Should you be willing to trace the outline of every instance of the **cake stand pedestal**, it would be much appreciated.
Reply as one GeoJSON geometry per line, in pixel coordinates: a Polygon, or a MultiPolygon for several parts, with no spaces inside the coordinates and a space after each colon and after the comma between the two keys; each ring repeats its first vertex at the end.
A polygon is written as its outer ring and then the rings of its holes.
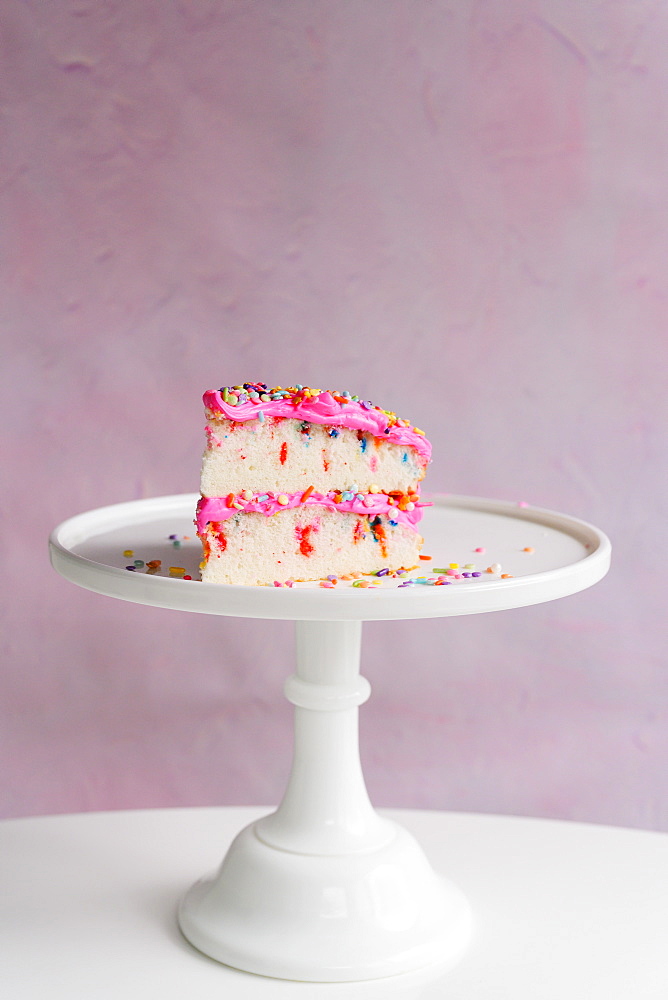
{"type": "Polygon", "coordinates": [[[131,502],[89,512],[66,521],[51,534],[52,565],[68,579],[91,590],[135,602],[203,613],[297,621],[297,671],[285,681],[285,695],[295,707],[294,760],[285,795],[277,810],[240,831],[215,874],[195,884],[180,902],[179,922],[185,937],[203,953],[235,968],[277,978],[317,982],[340,982],[380,978],[437,963],[454,963],[471,938],[474,917],[467,901],[455,884],[433,871],[420,845],[405,829],[375,813],[366,791],[358,749],[358,708],[370,695],[370,685],[359,673],[361,621],[436,617],[487,612],[534,604],[572,594],[601,580],[610,565],[610,543],[600,531],[582,521],[524,505],[460,497],[437,498],[422,522],[426,551],[439,568],[479,563],[481,576],[464,578],[458,572],[448,586],[420,584],[400,589],[398,579],[384,580],[378,587],[321,589],[317,584],[282,588],[231,587],[196,583],[199,542],[189,537],[197,496],[189,495],[131,502]],[[193,581],[126,569],[127,551],[168,567],[175,560],[193,581]]]}
{"type": "Polygon", "coordinates": [[[368,698],[371,686],[359,675],[360,621],[304,621],[297,623],[297,672],[286,681],[285,694],[295,706],[295,735],[293,767],[284,798],[276,812],[245,828],[233,843],[216,876],[194,886],[181,903],[179,918],[184,935],[202,952],[237,968],[280,978],[327,981],[357,980],[386,976],[457,956],[468,941],[471,924],[470,907],[458,888],[433,873],[421,848],[408,832],[375,812],[367,795],[358,752],[358,706],[368,698]]]}

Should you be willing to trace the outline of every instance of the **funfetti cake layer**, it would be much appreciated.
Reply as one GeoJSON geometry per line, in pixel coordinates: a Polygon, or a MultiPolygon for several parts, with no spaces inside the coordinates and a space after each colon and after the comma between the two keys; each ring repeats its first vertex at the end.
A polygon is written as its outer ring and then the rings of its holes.
{"type": "Polygon", "coordinates": [[[205,555],[202,578],[206,582],[251,585],[279,582],[321,579],[332,574],[339,576],[355,572],[372,573],[384,568],[412,568],[417,564],[422,540],[415,527],[420,515],[419,504],[410,511],[402,511],[391,505],[386,495],[336,503],[336,497],[312,493],[303,504],[299,493],[244,502],[243,512],[235,507],[235,501],[201,498],[197,515],[198,533],[203,543],[205,555]]]}
{"type": "Polygon", "coordinates": [[[407,492],[416,490],[430,460],[431,448],[423,433],[406,421],[365,401],[335,393],[303,389],[242,392],[238,395],[227,389],[205,393],[204,400],[207,416],[207,445],[202,464],[201,491],[203,496],[214,497],[245,490],[295,491],[310,486],[321,492],[355,486],[364,493],[372,489],[407,492]]]}
{"type": "Polygon", "coordinates": [[[333,574],[370,573],[385,568],[411,568],[417,564],[422,541],[417,529],[422,507],[417,488],[430,458],[430,446],[423,432],[391,413],[346,393],[316,391],[299,386],[283,390],[250,383],[205,394],[207,445],[203,459],[200,502],[197,513],[197,529],[205,550],[201,577],[206,583],[269,584],[289,580],[312,580],[333,574]]]}

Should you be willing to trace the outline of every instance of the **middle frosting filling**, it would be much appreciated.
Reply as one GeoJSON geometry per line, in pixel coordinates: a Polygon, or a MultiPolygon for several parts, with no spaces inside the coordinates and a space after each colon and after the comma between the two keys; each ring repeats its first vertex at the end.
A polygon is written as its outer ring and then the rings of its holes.
{"type": "Polygon", "coordinates": [[[248,493],[230,494],[226,497],[200,498],[197,508],[196,521],[198,533],[203,533],[208,523],[225,521],[239,513],[257,513],[270,516],[283,510],[306,506],[315,506],[334,511],[367,515],[386,514],[399,524],[415,529],[422,516],[422,507],[431,506],[431,502],[420,500],[416,494],[356,493],[349,491],[331,491],[324,494],[309,489],[291,493],[248,493]]]}

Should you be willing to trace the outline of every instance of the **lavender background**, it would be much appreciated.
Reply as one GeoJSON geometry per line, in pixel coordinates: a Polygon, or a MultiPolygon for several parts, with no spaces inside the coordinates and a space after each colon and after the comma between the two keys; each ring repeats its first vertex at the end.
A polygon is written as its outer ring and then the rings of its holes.
{"type": "Polygon", "coordinates": [[[668,255],[668,9],[664,3],[562,0],[235,0],[65,0],[59,3],[0,2],[0,310],[3,334],[3,526],[0,810],[3,816],[168,805],[276,803],[284,787],[291,755],[291,709],[280,693],[294,656],[290,623],[210,618],[136,606],[91,594],[60,579],[48,565],[47,536],[53,525],[81,510],[133,498],[197,490],[203,433],[202,390],[249,380],[351,389],[426,428],[436,452],[427,484],[434,490],[529,501],[593,521],[613,538],[613,571],[594,589],[552,604],[472,618],[365,625],[363,670],[375,692],[361,715],[363,763],[374,804],[540,815],[668,830],[668,683],[665,640],[668,255]]]}

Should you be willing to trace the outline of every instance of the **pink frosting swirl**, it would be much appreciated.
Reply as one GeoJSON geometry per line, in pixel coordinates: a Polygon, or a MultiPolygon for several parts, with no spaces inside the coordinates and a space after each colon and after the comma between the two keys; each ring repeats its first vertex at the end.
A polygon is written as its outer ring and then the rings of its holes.
{"type": "Polygon", "coordinates": [[[305,399],[300,395],[267,401],[249,400],[232,405],[224,400],[221,391],[210,390],[204,393],[203,400],[208,410],[233,421],[243,422],[257,418],[260,411],[267,416],[301,420],[323,425],[343,427],[369,433],[377,438],[414,449],[421,457],[425,465],[431,460],[431,445],[425,436],[405,421],[394,422],[396,418],[390,418],[386,412],[373,405],[354,400],[347,400],[341,404],[328,390],[305,399]]]}
{"type": "Polygon", "coordinates": [[[239,513],[258,513],[271,516],[283,510],[292,509],[299,507],[318,507],[337,512],[346,512],[369,516],[386,515],[404,526],[417,530],[417,525],[422,516],[422,507],[433,505],[428,501],[417,501],[411,510],[400,510],[396,505],[390,504],[387,494],[365,494],[361,501],[356,494],[352,499],[335,502],[334,497],[340,495],[332,491],[325,494],[313,492],[303,500],[304,490],[288,494],[258,494],[249,500],[244,500],[242,494],[235,495],[232,502],[238,503],[239,507],[229,506],[226,498],[199,498],[195,521],[199,535],[204,534],[208,522],[222,522],[239,513]],[[278,502],[278,495],[287,502],[282,503],[278,502]]]}

